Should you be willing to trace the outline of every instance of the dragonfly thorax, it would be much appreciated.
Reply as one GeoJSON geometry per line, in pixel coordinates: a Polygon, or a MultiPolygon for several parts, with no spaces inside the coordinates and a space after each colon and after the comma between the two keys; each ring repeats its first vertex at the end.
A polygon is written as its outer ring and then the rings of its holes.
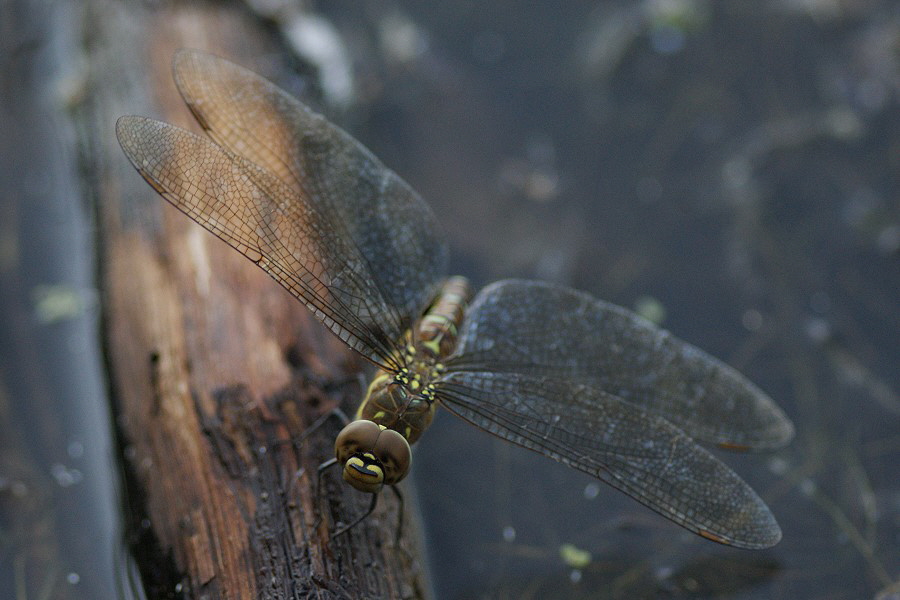
{"type": "Polygon", "coordinates": [[[356,418],[371,421],[385,428],[398,432],[411,444],[415,442],[431,422],[437,404],[434,397],[434,382],[440,375],[444,367],[439,363],[423,361],[414,361],[396,373],[380,371],[370,384],[365,397],[357,412],[356,418]]]}

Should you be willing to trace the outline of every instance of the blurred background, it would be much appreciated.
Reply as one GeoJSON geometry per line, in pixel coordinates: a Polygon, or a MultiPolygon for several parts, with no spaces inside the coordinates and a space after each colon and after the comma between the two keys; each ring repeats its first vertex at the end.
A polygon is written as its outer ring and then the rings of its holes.
{"type": "MultiPolygon", "coordinates": [[[[768,2],[673,0],[513,3],[330,0],[304,3],[251,0],[203,5],[209,10],[238,10],[262,22],[280,49],[247,65],[321,108],[417,189],[434,208],[451,242],[453,272],[469,276],[478,287],[502,277],[554,280],[635,310],[742,371],[787,410],[798,431],[791,447],[764,455],[717,453],[761,494],[782,526],[785,539],[771,550],[748,553],[696,538],[600,483],[501,441],[443,414],[415,448],[414,483],[424,522],[430,571],[438,598],[887,598],[900,596],[900,103],[900,5],[889,0],[775,0],[768,2]]],[[[84,91],[67,78],[73,59],[52,44],[31,44],[27,27],[2,41],[3,114],[0,276],[0,592],[28,589],[27,597],[104,597],[130,568],[119,547],[115,467],[95,330],[100,308],[92,291],[90,214],[77,189],[47,189],[45,172],[73,164],[80,132],[63,117],[84,91]],[[54,84],[46,106],[17,104],[11,86],[39,85],[27,75],[38,65],[54,84]],[[43,127],[57,143],[34,148],[27,140],[43,127]],[[31,566],[53,564],[39,579],[31,566]]],[[[23,18],[24,1],[0,4],[5,24],[85,18],[77,3],[61,3],[23,18]]],[[[156,10],[153,5],[108,3],[120,11],[156,10]]]]}

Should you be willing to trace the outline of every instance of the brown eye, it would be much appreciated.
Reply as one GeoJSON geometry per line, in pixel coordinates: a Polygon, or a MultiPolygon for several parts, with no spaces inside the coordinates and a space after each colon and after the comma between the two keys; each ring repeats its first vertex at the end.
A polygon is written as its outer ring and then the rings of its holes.
{"type": "Polygon", "coordinates": [[[384,483],[390,485],[397,483],[405,477],[409,470],[411,463],[411,450],[408,442],[401,434],[393,430],[387,429],[382,431],[373,450],[374,454],[379,458],[384,468],[384,483]]]}
{"type": "Polygon", "coordinates": [[[372,421],[364,420],[358,420],[350,423],[344,427],[337,437],[335,443],[335,454],[338,461],[343,465],[349,457],[356,453],[370,451],[372,450],[381,432],[381,428],[372,421]]]}

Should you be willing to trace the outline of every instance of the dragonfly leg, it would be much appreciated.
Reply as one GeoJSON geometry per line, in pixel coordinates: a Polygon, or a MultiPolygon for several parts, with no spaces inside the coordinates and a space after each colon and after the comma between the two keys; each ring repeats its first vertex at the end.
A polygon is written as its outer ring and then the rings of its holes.
{"type": "Polygon", "coordinates": [[[378,494],[371,494],[372,498],[370,505],[367,511],[350,523],[339,528],[332,534],[332,538],[336,537],[346,532],[357,525],[369,516],[374,510],[377,504],[378,494]]]}
{"type": "Polygon", "coordinates": [[[335,417],[340,421],[342,425],[346,425],[350,420],[340,407],[335,407],[320,416],[297,437],[283,442],[284,443],[302,444],[308,437],[314,433],[326,422],[331,418],[335,417]]]}
{"type": "MultiPolygon", "coordinates": [[[[284,440],[276,440],[271,444],[276,447],[286,444],[290,444],[299,451],[299,448],[307,438],[320,428],[331,418],[335,417],[340,421],[342,425],[346,425],[349,421],[348,417],[339,407],[335,407],[320,416],[297,437],[284,440]]],[[[301,466],[289,479],[290,483],[284,486],[285,492],[289,493],[295,483],[300,479],[303,474],[305,469],[301,466]]],[[[321,479],[321,470],[334,463],[336,459],[332,459],[319,466],[319,479],[321,479]]],[[[318,494],[318,486],[316,491],[318,494]]]]}
{"type": "Polygon", "coordinates": [[[315,492],[315,498],[320,506],[320,510],[313,527],[316,530],[322,522],[325,510],[322,502],[323,496],[321,492],[322,488],[322,481],[325,470],[337,464],[337,458],[332,458],[319,465],[317,472],[317,476],[315,492]]]}
{"type": "MultiPolygon", "coordinates": [[[[335,537],[344,533],[357,525],[368,517],[375,509],[377,504],[378,494],[372,494],[372,499],[370,505],[366,511],[361,515],[348,524],[336,529],[332,536],[335,537]]],[[[390,486],[398,501],[398,517],[395,538],[395,545],[399,546],[402,534],[404,511],[404,498],[397,486],[390,486]]],[[[333,458],[319,465],[318,470],[316,494],[321,503],[322,497],[320,492],[322,488],[322,481],[326,470],[338,463],[337,458],[333,458]]],[[[322,521],[325,512],[324,507],[319,514],[313,528],[318,528],[322,521]]]]}
{"type": "Polygon", "coordinates": [[[398,518],[395,537],[395,545],[399,546],[402,535],[402,531],[404,515],[404,499],[398,487],[393,484],[390,488],[396,496],[398,501],[398,518]]]}

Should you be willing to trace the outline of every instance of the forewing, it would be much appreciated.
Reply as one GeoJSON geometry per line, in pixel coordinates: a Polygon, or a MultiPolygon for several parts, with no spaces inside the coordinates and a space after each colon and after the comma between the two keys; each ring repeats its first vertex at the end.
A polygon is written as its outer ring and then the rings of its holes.
{"type": "Polygon", "coordinates": [[[698,440],[727,447],[759,449],[781,447],[794,435],[792,423],[767,395],[732,368],[629,311],[568,288],[537,282],[513,280],[497,282],[482,290],[474,300],[462,328],[455,362],[458,366],[548,376],[587,383],[664,418],[698,440]]]}
{"type": "Polygon", "coordinates": [[[603,480],[674,522],[698,534],[718,542],[745,548],[764,548],[777,544],[782,534],[769,509],[750,487],[732,471],[677,428],[664,419],[592,386],[554,378],[513,373],[453,371],[435,385],[438,397],[449,411],[503,439],[542,454],[603,480]]]}
{"type": "Polygon", "coordinates": [[[218,146],[206,139],[171,125],[141,117],[121,117],[115,130],[123,150],[138,171],[163,197],[198,223],[253,261],[310,308],[315,316],[351,347],[378,364],[393,367],[394,349],[406,324],[406,317],[383,295],[379,282],[373,278],[371,266],[353,242],[337,230],[330,215],[322,213],[314,198],[289,186],[270,172],[218,146]]]}
{"type": "Polygon", "coordinates": [[[397,308],[408,321],[416,318],[435,293],[437,284],[445,275],[448,253],[435,217],[425,202],[401,179],[355,139],[267,80],[248,70],[218,57],[196,51],[185,50],[178,53],[174,61],[175,80],[183,98],[205,131],[220,145],[273,173],[295,192],[283,201],[313,203],[335,233],[354,245],[367,267],[369,277],[388,303],[397,308]]]}

